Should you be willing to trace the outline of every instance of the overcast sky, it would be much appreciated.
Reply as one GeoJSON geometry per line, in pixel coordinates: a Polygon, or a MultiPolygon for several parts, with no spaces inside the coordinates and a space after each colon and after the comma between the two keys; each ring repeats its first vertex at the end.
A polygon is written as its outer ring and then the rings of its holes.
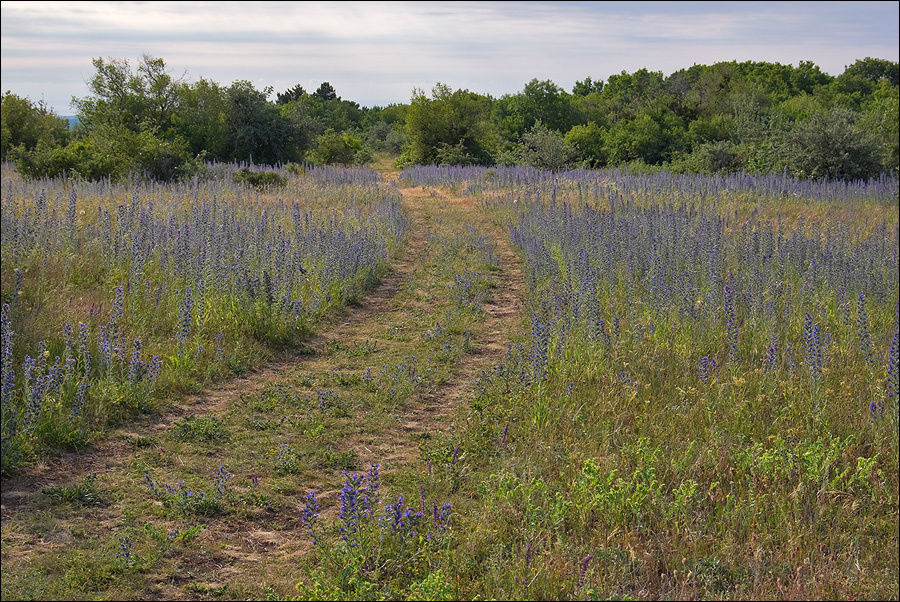
{"type": "Polygon", "coordinates": [[[898,61],[899,2],[747,2],[733,3],[699,2],[424,3],[136,2],[2,2],[0,27],[1,88],[51,104],[59,114],[69,114],[71,96],[86,96],[94,56],[137,59],[144,53],[164,58],[172,73],[192,81],[203,77],[227,84],[240,78],[280,91],[299,83],[312,91],[323,81],[331,82],[340,96],[368,105],[408,101],[414,87],[428,90],[437,82],[496,95],[518,91],[532,78],[550,79],[570,90],[574,82],[589,75],[595,79],[644,67],[668,73],[694,64],[730,60],[757,60],[796,64],[811,59],[827,72],[837,74],[856,59],[870,56],[898,61]]]}

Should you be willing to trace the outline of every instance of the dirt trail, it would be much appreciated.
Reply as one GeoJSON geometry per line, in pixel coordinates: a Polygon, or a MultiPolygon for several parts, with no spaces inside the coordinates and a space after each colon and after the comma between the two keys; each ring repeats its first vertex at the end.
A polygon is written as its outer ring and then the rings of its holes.
{"type": "Polygon", "coordinates": [[[128,442],[137,437],[154,436],[166,431],[175,422],[188,415],[216,414],[244,395],[260,391],[293,367],[308,360],[331,340],[339,340],[359,325],[384,312],[397,292],[421,260],[424,246],[425,234],[420,209],[407,206],[411,220],[402,255],[392,263],[390,272],[384,276],[379,284],[363,298],[360,304],[346,309],[325,332],[308,338],[300,348],[286,353],[272,362],[241,377],[232,379],[213,388],[188,397],[161,413],[133,421],[112,431],[107,438],[82,451],[66,453],[58,457],[41,460],[20,474],[4,479],[2,485],[2,517],[4,521],[20,505],[43,488],[69,482],[81,476],[105,473],[126,465],[133,448],[128,442]]]}
{"type": "MultiPolygon", "coordinates": [[[[332,347],[360,345],[371,334],[383,333],[418,311],[431,325],[440,315],[417,295],[416,287],[424,286],[426,259],[434,263],[428,241],[429,230],[445,227],[445,219],[451,215],[457,224],[471,225],[494,241],[499,268],[493,273],[494,284],[477,328],[472,328],[474,352],[462,354],[445,381],[425,385],[400,406],[395,420],[385,420],[374,426],[364,428],[340,441],[339,448],[353,453],[361,467],[379,461],[385,473],[410,464],[419,457],[418,443],[422,434],[442,429],[444,420],[472,396],[480,373],[493,368],[502,358],[521,318],[524,286],[520,262],[502,228],[470,198],[454,196],[440,190],[418,187],[401,189],[404,209],[410,220],[405,247],[382,282],[363,299],[304,345],[304,349],[284,356],[257,371],[182,401],[167,411],[115,430],[106,440],[82,452],[40,462],[14,478],[2,482],[3,565],[30,566],[40,554],[65,553],[66,543],[28,534],[32,511],[41,509],[41,488],[72,483],[77,477],[92,474],[106,475],[109,483],[135,481],[136,466],[142,465],[142,451],[133,442],[145,436],[159,442],[162,457],[164,436],[176,421],[190,415],[226,415],[249,394],[259,394],[274,384],[288,384],[302,374],[328,374],[346,368],[346,358],[328,351],[332,347]]],[[[305,554],[308,545],[293,495],[290,510],[253,517],[228,516],[208,523],[205,539],[214,544],[215,556],[201,559],[195,555],[181,559],[176,575],[186,572],[210,583],[227,584],[267,575],[274,558],[289,559],[305,554]]],[[[340,469],[318,469],[303,473],[302,488],[317,487],[323,518],[336,514],[340,469]]],[[[78,521],[93,523],[95,529],[114,531],[123,522],[120,513],[129,502],[118,501],[119,506],[80,510],[78,521]]],[[[141,590],[141,597],[192,597],[178,579],[158,580],[141,590]]],[[[63,516],[50,531],[64,532],[71,527],[72,516],[63,516]]],[[[394,345],[392,352],[402,353],[404,343],[385,337],[384,345],[394,345]]],[[[226,441],[216,452],[226,458],[234,452],[226,441]]],[[[172,465],[174,458],[167,458],[157,468],[172,465]]],[[[186,464],[178,457],[182,467],[199,467],[199,463],[186,464]]]]}
{"type": "Polygon", "coordinates": [[[489,302],[483,306],[486,315],[482,328],[473,340],[477,353],[465,355],[457,365],[452,379],[420,394],[420,403],[403,417],[398,429],[380,435],[379,444],[371,455],[372,461],[379,459],[386,464],[408,462],[414,458],[418,451],[417,436],[432,430],[461,404],[473,396],[479,376],[499,363],[508,349],[509,336],[518,325],[523,307],[525,290],[520,260],[513,250],[504,231],[479,208],[471,198],[451,195],[440,189],[403,189],[404,197],[425,196],[432,202],[447,203],[464,214],[470,223],[489,236],[496,245],[500,271],[489,302]]]}

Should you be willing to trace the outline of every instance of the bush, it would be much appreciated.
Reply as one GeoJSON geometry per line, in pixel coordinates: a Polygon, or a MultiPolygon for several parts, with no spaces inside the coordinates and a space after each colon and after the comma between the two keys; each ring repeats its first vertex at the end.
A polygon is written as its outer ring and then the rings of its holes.
{"type": "Polygon", "coordinates": [[[829,111],[820,111],[807,120],[799,122],[786,134],[780,150],[782,165],[793,175],[804,178],[821,178],[847,180],[868,179],[878,175],[882,170],[878,155],[878,148],[855,124],[856,113],[846,109],[836,108],[829,111]]]}
{"type": "Polygon", "coordinates": [[[744,164],[739,147],[730,141],[718,141],[702,143],[690,153],[671,165],[674,172],[703,172],[708,173],[723,172],[732,172],[740,170],[744,164]]]}
{"type": "Polygon", "coordinates": [[[309,157],[314,163],[323,164],[341,164],[345,165],[364,164],[370,161],[372,157],[370,148],[365,146],[359,137],[348,132],[339,133],[329,129],[318,138],[317,148],[309,153],[309,157]]]}
{"type": "Polygon", "coordinates": [[[10,151],[10,158],[15,162],[18,173],[29,178],[49,178],[66,175],[92,180],[107,178],[119,180],[135,169],[136,165],[134,160],[129,154],[122,152],[118,145],[107,140],[90,136],[61,147],[46,143],[39,143],[33,151],[26,151],[22,146],[10,151]]]}
{"type": "Polygon", "coordinates": [[[584,125],[577,125],[571,128],[565,136],[565,142],[570,145],[578,160],[588,167],[596,167],[606,165],[607,159],[604,146],[605,136],[604,128],[599,127],[594,121],[584,125]]]}
{"type": "Polygon", "coordinates": [[[187,143],[180,139],[170,141],[160,139],[146,132],[139,135],[140,144],[137,159],[137,166],[149,179],[157,181],[169,181],[192,175],[197,171],[203,158],[203,154],[196,157],[192,157],[187,143]]]}
{"type": "Polygon", "coordinates": [[[6,91],[0,102],[0,159],[6,160],[10,151],[18,146],[27,151],[33,150],[40,143],[48,143],[52,146],[65,143],[69,135],[67,121],[53,113],[43,102],[33,103],[29,98],[23,98],[6,91]]]}
{"type": "Polygon", "coordinates": [[[550,130],[538,122],[530,131],[525,133],[515,151],[518,159],[519,164],[537,168],[555,170],[568,166],[575,156],[575,151],[560,132],[550,130]]]}
{"type": "Polygon", "coordinates": [[[287,182],[285,177],[274,171],[254,171],[247,168],[243,168],[234,173],[233,180],[237,183],[246,185],[260,191],[275,188],[281,188],[285,186],[287,182]]]}
{"type": "Polygon", "coordinates": [[[15,163],[20,175],[31,178],[51,178],[65,174],[90,180],[109,179],[120,180],[132,173],[143,173],[149,180],[168,181],[192,175],[199,169],[202,156],[192,157],[187,144],[182,140],[164,140],[148,132],[136,134],[122,128],[100,127],[93,133],[63,146],[58,146],[51,142],[42,141],[31,151],[21,146],[10,150],[10,157],[15,163]]]}
{"type": "Polygon", "coordinates": [[[384,149],[390,153],[395,154],[400,154],[402,151],[406,143],[406,138],[402,131],[395,128],[394,127],[384,140],[384,149]]]}

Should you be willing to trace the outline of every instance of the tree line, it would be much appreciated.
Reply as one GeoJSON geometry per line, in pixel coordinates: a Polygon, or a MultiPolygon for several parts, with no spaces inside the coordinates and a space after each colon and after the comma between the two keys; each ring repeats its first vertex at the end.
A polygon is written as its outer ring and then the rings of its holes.
{"type": "Polygon", "coordinates": [[[340,97],[328,81],[310,93],[299,85],[279,93],[239,80],[227,86],[205,79],[190,83],[173,78],[162,59],[145,56],[134,66],[124,59],[95,59],[88,97],[72,99],[80,122],[73,130],[46,106],[8,92],[2,98],[2,160],[13,160],[23,176],[43,177],[66,173],[91,179],[123,177],[136,172],[158,181],[196,175],[208,161],[270,163],[302,162],[352,164],[369,162],[376,151],[394,155],[398,164],[517,164],[550,169],[628,165],[632,169],[660,168],[686,172],[738,171],[787,172],[804,178],[863,179],[898,170],[898,143],[900,66],[896,62],[872,58],[860,59],[833,77],[809,61],[795,66],[753,61],[695,65],[669,75],[645,69],[610,76],[606,81],[585,78],[568,91],[549,80],[531,80],[518,92],[496,97],[438,84],[429,92],[415,90],[409,103],[370,107],[340,97]]]}

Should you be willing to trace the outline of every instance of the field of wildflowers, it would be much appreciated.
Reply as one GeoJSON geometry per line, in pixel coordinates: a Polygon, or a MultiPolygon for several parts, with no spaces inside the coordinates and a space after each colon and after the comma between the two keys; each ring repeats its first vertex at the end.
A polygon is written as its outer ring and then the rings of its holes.
{"type": "Polygon", "coordinates": [[[77,447],[127,416],[262,363],[282,348],[294,348],[330,314],[363,297],[392,259],[404,279],[370,314],[332,329],[330,338],[265,384],[204,415],[190,413],[157,429],[120,435],[127,451],[98,474],[53,481],[14,508],[4,487],[4,598],[149,597],[312,599],[898,598],[898,319],[900,296],[897,177],[854,183],[809,182],[781,176],[636,174],[612,170],[549,172],[525,168],[411,167],[392,183],[367,170],[321,169],[282,173],[287,187],[257,191],[233,183],[234,166],[212,166],[222,177],[189,184],[163,186],[25,182],[3,173],[3,471],[28,471],[28,464],[58,448],[77,447]],[[499,301],[515,287],[524,305],[499,301]]]}
{"type": "Polygon", "coordinates": [[[456,500],[458,523],[454,569],[461,597],[550,599],[554,598],[897,597],[898,588],[898,179],[852,184],[805,182],[777,176],[638,176],[612,171],[541,172],[519,168],[415,167],[403,171],[406,182],[451,188],[474,197],[506,225],[524,261],[530,301],[522,337],[492,374],[485,376],[460,431],[443,448],[462,449],[460,466],[434,488],[447,492],[464,491],[473,498],[456,500]]]}
{"type": "Polygon", "coordinates": [[[4,475],[29,457],[48,450],[83,446],[97,429],[119,421],[126,413],[150,409],[154,400],[196,388],[209,380],[240,373],[272,356],[273,351],[298,343],[328,313],[352,302],[374,284],[405,229],[397,192],[379,184],[376,173],[363,169],[312,168],[285,189],[264,193],[233,183],[234,166],[217,165],[208,180],[167,186],[138,183],[109,184],[50,180],[26,181],[4,167],[2,206],[2,430],[4,475]]]}

